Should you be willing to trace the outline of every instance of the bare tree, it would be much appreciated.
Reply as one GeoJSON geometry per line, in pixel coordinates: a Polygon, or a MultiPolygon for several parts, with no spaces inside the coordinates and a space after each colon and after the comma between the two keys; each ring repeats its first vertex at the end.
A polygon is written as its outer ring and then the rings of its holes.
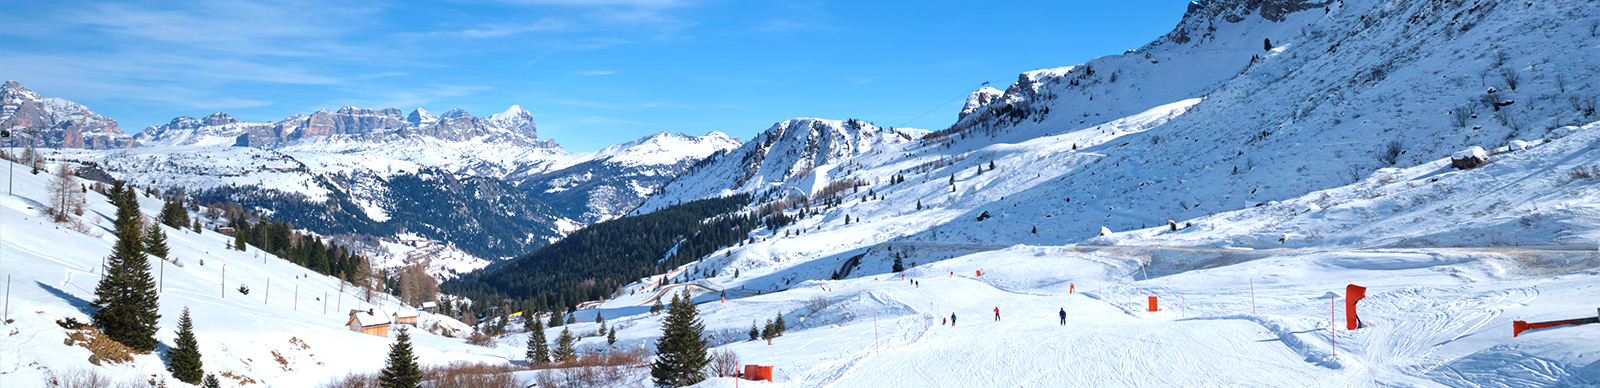
{"type": "Polygon", "coordinates": [[[83,193],[80,187],[74,180],[70,167],[65,162],[57,166],[54,176],[48,186],[50,198],[49,212],[52,216],[54,222],[66,222],[71,219],[68,213],[81,215],[84,204],[83,193]]]}
{"type": "Polygon", "coordinates": [[[426,273],[427,261],[415,264],[402,268],[399,272],[399,287],[402,301],[408,305],[417,306],[425,302],[433,301],[439,290],[437,281],[426,273]]]}

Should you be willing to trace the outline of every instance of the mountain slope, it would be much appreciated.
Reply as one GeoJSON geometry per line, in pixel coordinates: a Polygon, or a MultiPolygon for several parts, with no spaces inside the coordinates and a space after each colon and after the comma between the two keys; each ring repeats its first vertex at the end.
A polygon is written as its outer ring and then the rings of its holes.
{"type": "Polygon", "coordinates": [[[38,147],[65,148],[120,148],[129,144],[129,139],[121,130],[115,120],[97,114],[88,108],[68,100],[57,98],[43,98],[35,92],[23,87],[15,81],[6,81],[0,88],[0,127],[15,132],[20,144],[22,135],[35,140],[38,147]],[[38,131],[37,138],[33,137],[32,131],[38,131]]]}
{"type": "Polygon", "coordinates": [[[788,194],[789,190],[811,193],[827,185],[829,174],[838,175],[833,169],[847,169],[840,164],[855,156],[910,142],[922,136],[926,131],[911,129],[879,128],[872,124],[856,120],[841,121],[810,118],[796,118],[777,123],[737,149],[717,154],[690,168],[645,201],[636,212],[645,213],[674,204],[741,193],[758,192],[764,200],[788,194]]]}
{"type": "MultiPolygon", "coordinates": [[[[115,208],[93,191],[88,192],[82,232],[50,223],[41,211],[50,175],[17,174],[14,182],[2,182],[15,188],[15,195],[0,197],[0,271],[11,278],[6,340],[0,343],[0,384],[9,387],[47,386],[47,377],[69,375],[77,371],[92,371],[112,378],[114,384],[142,384],[151,379],[172,387],[182,385],[168,376],[160,350],[173,344],[179,316],[185,307],[190,310],[205,372],[218,374],[225,386],[314,386],[351,372],[371,373],[381,369],[392,339],[353,332],[344,326],[352,309],[374,309],[381,315],[400,306],[397,299],[378,291],[368,302],[360,289],[332,277],[323,276],[253,248],[245,252],[224,248],[233,238],[208,230],[201,233],[164,227],[173,261],[149,260],[161,288],[158,354],[133,355],[128,363],[100,360],[98,365],[90,363],[91,351],[81,346],[63,344],[71,332],[56,323],[65,318],[87,323],[102,259],[109,254],[114,234],[107,229],[115,208]],[[252,291],[246,294],[240,292],[241,285],[252,291]]],[[[464,340],[437,335],[424,330],[435,326],[461,334],[470,327],[440,314],[421,313],[419,329],[410,330],[416,354],[425,366],[461,361],[501,364],[520,355],[508,349],[492,349],[468,345],[464,340]]],[[[161,199],[139,195],[143,214],[156,214],[161,207],[161,199]]]]}

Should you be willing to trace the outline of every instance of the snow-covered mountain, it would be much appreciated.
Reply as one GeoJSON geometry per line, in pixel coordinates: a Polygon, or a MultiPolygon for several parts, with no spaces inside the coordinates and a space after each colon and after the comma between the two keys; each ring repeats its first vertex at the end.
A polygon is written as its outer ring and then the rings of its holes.
{"type": "Polygon", "coordinates": [[[829,120],[813,118],[796,118],[777,123],[737,149],[713,155],[663,187],[636,210],[645,213],[678,203],[745,192],[761,192],[765,198],[787,195],[793,190],[805,193],[813,193],[829,183],[829,178],[847,174],[861,168],[847,164],[853,157],[876,151],[880,152],[894,145],[904,145],[925,135],[927,131],[905,128],[879,128],[872,124],[858,120],[829,120]]]}
{"type": "Polygon", "coordinates": [[[593,152],[569,153],[551,140],[539,139],[533,114],[517,105],[483,119],[458,108],[437,116],[419,108],[404,116],[400,110],[345,107],[333,112],[324,110],[265,123],[244,122],[222,111],[202,118],[179,117],[131,136],[107,133],[82,135],[84,128],[115,123],[65,99],[45,99],[13,82],[5,84],[7,123],[56,123],[46,136],[54,150],[41,151],[50,159],[92,164],[97,174],[168,192],[190,194],[202,203],[235,202],[316,233],[335,237],[390,266],[427,261],[434,274],[445,278],[486,266],[496,260],[522,255],[582,226],[627,213],[661,185],[706,156],[739,146],[739,140],[716,131],[704,136],[656,134],[593,152]],[[106,144],[133,148],[104,150],[106,144]]]}
{"type": "Polygon", "coordinates": [[[97,114],[85,106],[60,98],[43,98],[35,92],[22,86],[17,81],[6,81],[0,88],[0,127],[13,132],[18,144],[27,144],[25,139],[32,139],[38,147],[65,148],[93,148],[100,149],[126,147],[131,140],[122,132],[115,120],[97,114]]]}
{"type": "Polygon", "coordinates": [[[1600,91],[1600,8],[1579,0],[1537,2],[1353,0],[1323,2],[1238,0],[1195,2],[1177,28],[1143,47],[1073,66],[1025,72],[1013,86],[976,91],[951,127],[818,163],[814,137],[782,138],[789,125],[700,163],[646,202],[640,213],[691,200],[749,191],[762,206],[789,193],[813,195],[804,202],[788,202],[792,224],[753,230],[747,240],[693,262],[632,284],[598,309],[609,317],[650,301],[662,283],[706,290],[703,320],[720,336],[748,332],[752,317],[780,315],[804,328],[773,345],[743,341],[723,346],[750,363],[779,365],[787,384],[798,386],[972,385],[977,386],[1059,385],[1424,386],[1586,386],[1600,382],[1600,326],[1588,325],[1511,335],[1512,322],[1593,317],[1600,236],[1600,118],[1594,106],[1600,91]],[[1360,316],[1363,329],[1345,329],[1345,285],[1368,285],[1360,316]],[[1468,170],[1452,167],[1452,155],[1479,146],[1490,163],[1468,170]],[[829,181],[862,186],[820,196],[829,181]],[[1159,311],[1146,310],[1149,297],[1160,297],[1159,311]],[[961,325],[940,325],[957,314],[961,325]]]}

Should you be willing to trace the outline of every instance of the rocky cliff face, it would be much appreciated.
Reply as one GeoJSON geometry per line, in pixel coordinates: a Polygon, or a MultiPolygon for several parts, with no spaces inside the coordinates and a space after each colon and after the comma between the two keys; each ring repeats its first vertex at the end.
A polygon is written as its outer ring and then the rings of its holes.
{"type": "Polygon", "coordinates": [[[60,98],[43,98],[33,91],[23,87],[17,81],[7,81],[0,88],[0,126],[17,134],[19,144],[26,144],[24,138],[32,138],[37,146],[55,148],[94,148],[98,149],[127,147],[130,138],[123,133],[115,120],[102,116],[79,104],[60,98]]]}

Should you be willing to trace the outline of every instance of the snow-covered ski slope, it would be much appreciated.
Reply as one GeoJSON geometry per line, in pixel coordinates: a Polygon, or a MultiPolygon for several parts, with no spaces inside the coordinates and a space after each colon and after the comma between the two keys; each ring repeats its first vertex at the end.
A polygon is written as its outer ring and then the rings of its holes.
{"type": "MultiPolygon", "coordinates": [[[[810,204],[814,214],[778,230],[756,230],[749,241],[678,269],[715,275],[686,280],[728,293],[729,302],[701,305],[711,330],[738,336],[780,312],[793,329],[773,345],[746,341],[729,345],[749,363],[776,364],[790,386],[1587,386],[1600,384],[1600,324],[1512,334],[1510,322],[1593,317],[1600,304],[1600,253],[1596,253],[1600,196],[1600,117],[1585,107],[1600,91],[1600,10],[1589,1],[1348,1],[1213,1],[1194,5],[1175,31],[1137,50],[1074,66],[1023,73],[1012,87],[974,92],[954,131],[837,154],[805,136],[787,145],[753,141],[689,170],[639,210],[729,193],[754,192],[760,202],[824,187],[816,183],[854,179],[870,184],[841,194],[843,205],[810,204]],[[1344,331],[1343,293],[1347,283],[1370,287],[1360,309],[1367,328],[1344,331]],[[1450,154],[1475,145],[1491,151],[1490,164],[1466,172],[1450,167],[1450,154]],[[896,256],[922,286],[888,280],[896,256]],[[1160,296],[1162,312],[1144,311],[1147,296],[1160,296]],[[832,306],[810,313],[813,296],[827,297],[832,306]],[[961,327],[939,326],[951,312],[961,316],[961,327]],[[1054,318],[1060,307],[1070,315],[1064,328],[1054,318]],[[1014,314],[993,323],[993,308],[1014,314]]],[[[630,311],[649,294],[650,277],[599,309],[609,316],[630,311]]],[[[785,142],[790,121],[757,138],[785,142]]]]}
{"type": "MultiPolygon", "coordinates": [[[[233,239],[209,230],[199,234],[163,226],[173,257],[181,266],[151,258],[152,274],[161,277],[159,351],[173,343],[178,318],[185,307],[190,308],[206,372],[217,373],[226,386],[306,387],[351,372],[372,372],[380,369],[392,340],[347,330],[347,310],[374,308],[394,312],[399,302],[380,291],[369,304],[358,289],[346,286],[341,297],[340,281],[308,270],[253,248],[246,252],[224,249],[233,239]],[[237,291],[241,285],[250,287],[248,296],[237,291]]],[[[102,259],[110,255],[114,234],[109,229],[116,210],[93,190],[86,194],[88,206],[82,218],[91,235],[52,224],[42,212],[48,197],[45,190],[50,174],[29,175],[23,165],[16,170],[15,182],[0,182],[0,186],[14,187],[16,194],[0,197],[0,273],[9,277],[9,318],[15,320],[0,327],[0,387],[43,387],[46,374],[93,368],[120,381],[145,381],[151,376],[169,378],[158,355],[137,355],[131,363],[96,366],[89,363],[90,350],[62,344],[68,332],[55,322],[66,317],[87,323],[102,259]]],[[[484,348],[468,345],[462,340],[411,330],[420,359],[430,365],[459,360],[498,363],[520,358],[521,350],[484,348]]],[[[424,312],[419,325],[427,328],[435,324],[458,331],[468,329],[464,323],[424,312]]],[[[144,215],[157,214],[162,201],[140,195],[144,215]]],[[[175,380],[167,380],[167,386],[183,386],[175,380]]]]}

